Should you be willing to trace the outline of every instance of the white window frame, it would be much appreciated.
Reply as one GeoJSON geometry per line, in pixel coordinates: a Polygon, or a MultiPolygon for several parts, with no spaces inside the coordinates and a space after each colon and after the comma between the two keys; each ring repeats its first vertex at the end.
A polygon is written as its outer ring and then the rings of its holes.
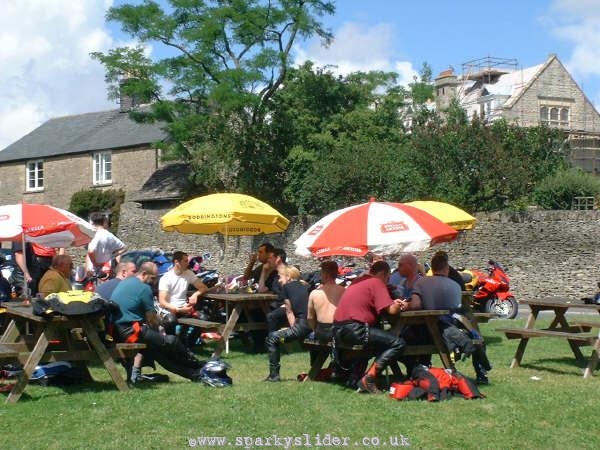
{"type": "Polygon", "coordinates": [[[569,106],[552,104],[544,104],[540,106],[540,123],[545,124],[549,126],[560,127],[570,127],[570,110],[571,110],[569,106]]]}
{"type": "Polygon", "coordinates": [[[95,152],[92,157],[93,175],[93,185],[106,185],[112,183],[112,152],[108,151],[104,151],[102,152],[95,152]]]}
{"type": "Polygon", "coordinates": [[[26,162],[26,173],[25,178],[26,188],[26,192],[39,192],[44,190],[44,175],[43,160],[34,160],[26,162]],[[32,181],[34,183],[29,183],[32,181]]]}

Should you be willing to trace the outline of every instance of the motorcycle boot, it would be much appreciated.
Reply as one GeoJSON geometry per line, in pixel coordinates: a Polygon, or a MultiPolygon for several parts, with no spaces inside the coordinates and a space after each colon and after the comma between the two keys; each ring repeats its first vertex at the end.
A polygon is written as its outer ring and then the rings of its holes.
{"type": "Polygon", "coordinates": [[[276,364],[270,364],[269,367],[269,374],[264,380],[264,381],[271,382],[277,382],[281,381],[280,375],[279,370],[280,372],[280,365],[276,364]]]}
{"type": "Polygon", "coordinates": [[[376,384],[376,379],[381,371],[381,367],[375,361],[371,366],[366,373],[361,379],[358,384],[359,386],[359,392],[378,393],[379,390],[376,384]]]}

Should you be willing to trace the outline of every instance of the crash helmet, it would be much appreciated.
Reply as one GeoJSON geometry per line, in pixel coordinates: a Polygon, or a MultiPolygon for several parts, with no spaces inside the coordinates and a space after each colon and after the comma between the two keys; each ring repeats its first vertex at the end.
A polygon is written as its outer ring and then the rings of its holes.
{"type": "Polygon", "coordinates": [[[231,366],[219,359],[207,361],[200,371],[199,381],[211,387],[226,387],[232,385],[232,379],[227,374],[227,369],[231,366]]]}

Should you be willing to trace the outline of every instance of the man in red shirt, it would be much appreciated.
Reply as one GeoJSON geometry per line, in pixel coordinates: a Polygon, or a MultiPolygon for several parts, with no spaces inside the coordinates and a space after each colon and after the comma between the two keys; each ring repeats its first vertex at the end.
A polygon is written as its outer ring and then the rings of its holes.
{"type": "Polygon", "coordinates": [[[377,392],[376,378],[389,364],[397,360],[404,350],[405,344],[404,340],[375,326],[380,313],[386,312],[391,315],[397,314],[406,307],[402,302],[391,298],[386,285],[390,275],[390,267],[385,261],[377,261],[371,267],[369,273],[353,281],[343,294],[334,315],[335,340],[345,346],[362,345],[366,348],[375,350],[378,354],[374,362],[359,382],[359,389],[371,393],[377,392]]]}

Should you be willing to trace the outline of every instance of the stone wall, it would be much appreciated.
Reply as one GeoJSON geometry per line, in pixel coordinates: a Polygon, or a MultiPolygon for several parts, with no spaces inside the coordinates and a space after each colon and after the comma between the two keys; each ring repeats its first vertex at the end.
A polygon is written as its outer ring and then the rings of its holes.
{"type": "MultiPolygon", "coordinates": [[[[449,252],[452,264],[457,267],[486,269],[488,259],[494,259],[505,267],[511,277],[511,288],[517,299],[549,295],[564,295],[577,298],[595,293],[600,276],[597,269],[600,263],[600,211],[534,211],[512,215],[499,213],[477,214],[478,223],[474,229],[467,232],[457,241],[439,246],[424,252],[418,257],[427,262],[435,250],[443,249],[449,252]]],[[[194,255],[210,252],[214,256],[208,266],[227,274],[240,273],[246,263],[248,254],[264,240],[285,248],[291,260],[303,270],[316,268],[315,262],[294,255],[292,242],[310,223],[292,222],[286,233],[259,238],[241,237],[230,237],[226,243],[222,237],[215,236],[187,235],[161,232],[158,218],[167,211],[142,209],[135,203],[127,203],[122,207],[119,235],[131,248],[157,247],[166,250],[180,249],[194,255]]]]}

